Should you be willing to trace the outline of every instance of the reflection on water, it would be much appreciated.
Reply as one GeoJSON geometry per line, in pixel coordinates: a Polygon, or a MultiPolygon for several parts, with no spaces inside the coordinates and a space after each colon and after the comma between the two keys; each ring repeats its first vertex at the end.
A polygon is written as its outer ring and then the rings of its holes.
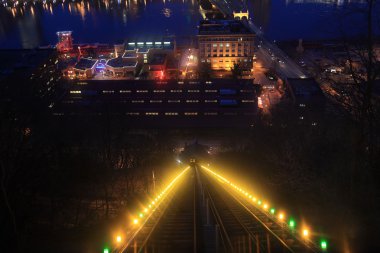
{"type": "Polygon", "coordinates": [[[81,1],[75,2],[63,1],[41,2],[21,4],[14,7],[0,6],[0,47],[6,48],[17,47],[29,48],[47,44],[54,44],[56,40],[55,33],[59,30],[72,30],[74,38],[78,42],[98,42],[113,43],[128,36],[159,35],[175,34],[179,36],[195,34],[198,23],[201,18],[197,0],[123,0],[109,1],[99,0],[97,1],[81,1]]]}
{"type": "MultiPolygon", "coordinates": [[[[173,34],[177,36],[196,35],[198,22],[202,17],[197,0],[121,0],[45,1],[27,2],[19,1],[15,4],[11,0],[0,6],[0,48],[32,48],[40,45],[55,44],[57,39],[55,33],[60,30],[72,30],[75,42],[91,42],[112,43],[130,36],[164,35],[173,34]]],[[[279,40],[305,38],[327,38],[336,36],[341,21],[339,14],[343,12],[344,7],[357,4],[364,0],[321,0],[230,0],[240,2],[247,5],[253,20],[266,34],[269,38],[279,40]]]]}

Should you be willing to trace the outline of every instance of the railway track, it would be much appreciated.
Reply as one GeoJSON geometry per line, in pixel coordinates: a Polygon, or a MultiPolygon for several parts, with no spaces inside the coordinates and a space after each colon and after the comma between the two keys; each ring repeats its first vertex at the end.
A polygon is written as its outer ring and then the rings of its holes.
{"type": "Polygon", "coordinates": [[[154,210],[149,218],[133,236],[126,246],[117,252],[130,253],[144,252],[159,253],[175,252],[184,253],[202,253],[233,252],[239,253],[254,252],[260,253],[265,252],[292,252],[296,253],[321,252],[295,235],[289,228],[261,210],[242,196],[228,188],[226,184],[218,180],[196,165],[193,166],[168,195],[163,203],[154,210]]]}

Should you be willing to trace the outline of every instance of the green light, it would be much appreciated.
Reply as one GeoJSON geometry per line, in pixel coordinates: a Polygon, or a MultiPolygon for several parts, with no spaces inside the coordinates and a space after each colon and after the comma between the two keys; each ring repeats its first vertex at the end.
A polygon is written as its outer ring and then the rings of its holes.
{"type": "Polygon", "coordinates": [[[258,205],[261,205],[262,203],[262,201],[260,200],[258,200],[258,205]]]}
{"type": "Polygon", "coordinates": [[[274,214],[275,213],[275,209],[273,208],[271,208],[270,211],[271,214],[274,214]]]}
{"type": "Polygon", "coordinates": [[[322,240],[320,244],[322,250],[326,250],[327,248],[327,241],[323,240],[322,240]]]}
{"type": "Polygon", "coordinates": [[[139,216],[141,218],[144,216],[143,213],[140,213],[139,216]]]}
{"type": "Polygon", "coordinates": [[[109,253],[110,252],[108,248],[104,248],[103,253],[109,253]]]}
{"type": "Polygon", "coordinates": [[[292,219],[290,220],[289,221],[289,227],[293,229],[295,226],[296,225],[294,220],[292,219]]]}

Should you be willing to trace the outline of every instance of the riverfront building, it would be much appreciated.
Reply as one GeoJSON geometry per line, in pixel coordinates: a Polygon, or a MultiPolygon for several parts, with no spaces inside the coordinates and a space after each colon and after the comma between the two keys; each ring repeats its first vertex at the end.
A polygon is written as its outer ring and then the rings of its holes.
{"type": "Polygon", "coordinates": [[[255,35],[244,25],[242,21],[236,20],[205,20],[200,23],[198,36],[199,52],[199,56],[200,62],[206,62],[211,64],[211,68],[215,70],[231,70],[235,63],[239,63],[244,70],[251,70],[253,65],[254,47],[254,41],[255,35]]]}

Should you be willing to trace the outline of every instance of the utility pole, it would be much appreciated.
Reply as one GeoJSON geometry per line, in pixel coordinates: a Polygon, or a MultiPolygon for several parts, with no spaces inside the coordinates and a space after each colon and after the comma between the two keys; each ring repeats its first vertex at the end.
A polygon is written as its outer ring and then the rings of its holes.
{"type": "Polygon", "coordinates": [[[153,186],[153,190],[155,193],[156,186],[156,182],[155,177],[154,170],[152,170],[152,174],[153,186]]]}

